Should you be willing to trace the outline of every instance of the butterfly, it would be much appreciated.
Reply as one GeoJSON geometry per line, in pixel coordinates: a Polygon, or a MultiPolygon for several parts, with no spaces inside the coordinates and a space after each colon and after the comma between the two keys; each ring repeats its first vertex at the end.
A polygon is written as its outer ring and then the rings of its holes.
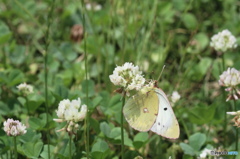
{"type": "Polygon", "coordinates": [[[175,116],[170,103],[166,95],[161,89],[155,87],[145,92],[140,91],[136,94],[130,98],[128,100],[124,106],[123,111],[123,113],[127,122],[129,123],[131,127],[139,131],[144,131],[142,132],[149,131],[149,130],[155,133],[164,137],[172,139],[176,139],[179,137],[180,133],[179,125],[177,120],[175,116]]]}

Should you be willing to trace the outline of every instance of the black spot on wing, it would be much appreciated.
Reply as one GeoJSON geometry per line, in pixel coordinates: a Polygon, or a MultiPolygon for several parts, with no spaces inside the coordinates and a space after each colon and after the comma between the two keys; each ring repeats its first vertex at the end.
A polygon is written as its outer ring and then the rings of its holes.
{"type": "Polygon", "coordinates": [[[166,111],[167,109],[165,106],[164,110],[166,111]]]}

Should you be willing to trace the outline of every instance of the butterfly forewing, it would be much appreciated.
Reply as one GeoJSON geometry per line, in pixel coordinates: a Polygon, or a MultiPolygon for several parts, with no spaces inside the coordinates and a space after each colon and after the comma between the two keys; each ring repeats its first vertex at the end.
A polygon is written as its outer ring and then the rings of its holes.
{"type": "Polygon", "coordinates": [[[140,92],[130,98],[126,103],[123,109],[123,111],[125,118],[132,128],[133,128],[139,131],[148,131],[152,127],[156,120],[158,111],[159,107],[158,109],[159,102],[157,94],[154,90],[152,90],[145,93],[140,93],[140,92]]]}
{"type": "Polygon", "coordinates": [[[174,139],[178,138],[180,133],[179,126],[178,122],[175,116],[169,101],[168,101],[167,97],[164,92],[160,89],[155,89],[155,91],[158,97],[159,101],[159,106],[158,115],[156,121],[150,130],[164,137],[174,139]]]}

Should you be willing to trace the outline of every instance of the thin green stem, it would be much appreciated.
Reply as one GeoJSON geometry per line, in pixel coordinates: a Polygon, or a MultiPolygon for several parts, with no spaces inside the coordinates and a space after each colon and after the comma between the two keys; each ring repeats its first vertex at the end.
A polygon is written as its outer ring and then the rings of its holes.
{"type": "Polygon", "coordinates": [[[17,147],[16,138],[18,137],[14,136],[13,138],[14,142],[14,158],[17,159],[18,157],[17,151],[17,147]]]}
{"type": "MultiPolygon", "coordinates": [[[[238,139],[239,141],[238,136],[238,127],[236,127],[236,143],[235,148],[238,153],[238,139]]],[[[236,100],[232,100],[234,101],[234,106],[236,112],[237,110],[236,100]]],[[[235,156],[235,158],[236,158],[236,157],[235,156]]]]}
{"type": "Polygon", "coordinates": [[[121,155],[122,159],[124,159],[124,136],[123,121],[123,108],[125,104],[125,102],[126,92],[124,91],[123,93],[122,106],[121,121],[121,155]]]}
{"type": "MultiPolygon", "coordinates": [[[[84,57],[85,67],[85,71],[86,87],[86,105],[88,105],[88,55],[86,49],[86,40],[84,40],[84,51],[85,59],[84,57]]],[[[85,126],[85,131],[86,137],[85,135],[86,141],[86,149],[87,159],[91,158],[90,157],[89,152],[89,123],[88,125],[89,119],[89,110],[88,110],[86,115],[85,126]]],[[[85,33],[86,27],[85,15],[84,2],[82,1],[82,21],[83,25],[82,23],[84,29],[83,30],[83,36],[86,37],[85,33]]]]}
{"type": "Polygon", "coordinates": [[[48,69],[47,65],[48,57],[48,50],[50,43],[49,36],[50,38],[50,26],[52,23],[53,12],[55,5],[55,0],[54,0],[52,1],[51,2],[51,8],[49,13],[48,14],[47,28],[46,32],[45,36],[46,35],[45,39],[46,43],[45,47],[44,62],[44,75],[45,91],[45,109],[46,113],[47,127],[47,144],[48,154],[48,158],[50,159],[50,131],[48,125],[49,121],[49,117],[48,115],[49,111],[48,92],[48,69]]]}
{"type": "MultiPolygon", "coordinates": [[[[224,147],[226,147],[226,142],[227,138],[226,140],[227,134],[227,116],[226,112],[228,111],[227,108],[227,106],[223,106],[225,107],[224,110],[225,108],[224,115],[224,147]]],[[[222,71],[221,71],[222,73],[225,69],[225,61],[224,52],[222,55],[222,71]]],[[[226,100],[226,93],[224,89],[222,87],[223,97],[223,102],[227,101],[226,100]]]]}
{"type": "MultiPolygon", "coordinates": [[[[49,119],[48,114],[49,110],[48,112],[48,85],[47,81],[48,77],[47,62],[47,52],[44,58],[44,64],[45,70],[44,68],[45,74],[44,78],[45,76],[45,106],[46,118],[47,124],[49,123],[49,119]]],[[[49,147],[50,140],[49,142],[50,138],[49,133],[50,133],[48,128],[48,124],[47,126],[47,137],[48,153],[48,158],[50,159],[50,145],[49,147]]]]}
{"type": "Polygon", "coordinates": [[[224,53],[222,53],[222,73],[225,69],[225,60],[224,53]]]}
{"type": "MultiPolygon", "coordinates": [[[[227,113],[226,115],[227,110],[227,106],[225,104],[224,118],[224,147],[226,147],[226,143],[227,129],[227,113]]],[[[224,94],[223,97],[224,103],[226,100],[225,101],[226,94],[225,96],[225,92],[223,89],[224,94]]]]}
{"type": "Polygon", "coordinates": [[[180,120],[184,128],[185,133],[186,131],[187,138],[191,137],[190,136],[190,134],[186,124],[186,121],[185,123],[182,117],[181,120],[180,120]]]}
{"type": "Polygon", "coordinates": [[[26,95],[25,100],[26,98],[26,104],[28,115],[30,115],[29,110],[29,106],[28,97],[26,95]]]}
{"type": "Polygon", "coordinates": [[[69,134],[69,159],[73,158],[72,157],[72,134],[69,134]]]}

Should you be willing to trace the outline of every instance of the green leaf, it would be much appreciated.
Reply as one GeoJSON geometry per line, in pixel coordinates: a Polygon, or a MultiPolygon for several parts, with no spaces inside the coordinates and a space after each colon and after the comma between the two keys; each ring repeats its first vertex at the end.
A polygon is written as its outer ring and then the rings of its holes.
{"type": "Polygon", "coordinates": [[[46,124],[46,119],[38,118],[34,117],[30,117],[29,122],[31,128],[35,130],[38,130],[43,128],[46,124]]]}
{"type": "MultiPolygon", "coordinates": [[[[43,159],[49,159],[48,156],[48,145],[44,145],[43,150],[40,155],[43,159]]],[[[54,154],[54,152],[55,146],[50,145],[50,153],[53,154],[54,154]]],[[[54,155],[50,155],[50,159],[54,159],[56,157],[54,155]]]]}
{"type": "Polygon", "coordinates": [[[105,92],[101,92],[101,97],[102,95],[103,99],[100,106],[101,110],[103,111],[105,115],[110,116],[114,116],[115,114],[116,121],[120,123],[120,118],[119,118],[121,114],[122,113],[118,113],[121,112],[121,100],[120,102],[121,97],[120,95],[116,95],[111,98],[109,97],[109,93],[105,92]]]}
{"type": "Polygon", "coordinates": [[[187,154],[193,156],[195,155],[194,149],[189,145],[185,143],[180,143],[180,146],[184,152],[184,154],[187,154]]]}
{"type": "Polygon", "coordinates": [[[93,118],[88,119],[90,120],[90,124],[96,133],[100,133],[100,126],[98,125],[100,125],[98,120],[97,120],[93,118]]]}
{"type": "Polygon", "coordinates": [[[11,111],[7,105],[8,104],[6,104],[1,101],[0,102],[0,115],[6,115],[11,111]]]}
{"type": "Polygon", "coordinates": [[[187,28],[193,30],[197,28],[198,23],[196,17],[192,14],[188,13],[184,13],[186,14],[182,15],[182,19],[184,24],[186,27],[187,28]]]}
{"type": "Polygon", "coordinates": [[[66,87],[63,85],[57,85],[55,88],[55,89],[52,93],[56,99],[60,101],[61,100],[69,98],[68,97],[69,92],[68,91],[67,87],[66,87]]]}
{"type": "Polygon", "coordinates": [[[183,157],[183,159],[194,159],[193,156],[191,156],[184,154],[183,157]]]}
{"type": "Polygon", "coordinates": [[[42,136],[41,133],[37,133],[35,130],[31,129],[27,129],[27,130],[26,134],[23,135],[18,137],[19,141],[24,142],[22,143],[32,142],[36,142],[40,140],[42,136]]]}
{"type": "Polygon", "coordinates": [[[93,101],[93,108],[94,108],[99,105],[103,98],[100,96],[98,96],[94,98],[93,101]]]}
{"type": "Polygon", "coordinates": [[[109,134],[110,136],[110,132],[111,130],[108,124],[109,123],[103,122],[100,123],[100,129],[102,133],[103,131],[103,133],[106,137],[110,137],[109,134]]]}
{"type": "Polygon", "coordinates": [[[203,124],[208,123],[213,119],[216,109],[216,105],[212,105],[208,106],[204,105],[198,105],[200,106],[196,106],[192,109],[188,110],[189,114],[189,118],[190,122],[197,124],[203,124]]]}
{"type": "Polygon", "coordinates": [[[17,84],[21,83],[24,78],[24,77],[23,73],[19,70],[18,70],[14,69],[16,70],[11,70],[8,76],[8,81],[7,79],[8,86],[13,86],[17,84]]]}
{"type": "Polygon", "coordinates": [[[212,60],[211,58],[205,57],[204,59],[203,57],[198,65],[199,70],[202,76],[206,75],[207,71],[208,71],[210,66],[211,66],[212,60]]]}
{"type": "Polygon", "coordinates": [[[196,133],[194,134],[189,137],[189,145],[197,151],[201,150],[200,149],[206,141],[206,135],[201,133],[196,133]]]}
{"type": "Polygon", "coordinates": [[[82,91],[86,97],[86,93],[88,90],[88,97],[90,97],[94,96],[95,92],[94,85],[94,81],[90,80],[84,80],[82,83],[82,91]],[[88,89],[87,87],[88,85],[88,89]]]}
{"type": "MultiPolygon", "coordinates": [[[[120,144],[121,142],[121,128],[119,127],[114,127],[111,131],[109,135],[109,138],[113,139],[111,140],[113,144],[120,144]]],[[[130,139],[129,138],[127,133],[124,129],[124,141],[125,139],[124,145],[131,147],[133,147],[132,140],[130,139]]]]}
{"type": "Polygon", "coordinates": [[[14,48],[13,52],[11,52],[9,57],[12,63],[16,64],[14,65],[19,65],[25,63],[23,62],[27,63],[27,60],[26,60],[28,56],[26,56],[26,46],[22,45],[16,45],[14,48]]]}
{"type": "Polygon", "coordinates": [[[7,41],[11,38],[12,34],[9,30],[8,27],[4,22],[0,21],[0,45],[5,44],[3,43],[9,42],[7,41]]]}
{"type": "Polygon", "coordinates": [[[192,80],[195,81],[199,82],[200,81],[203,79],[212,63],[212,59],[207,57],[206,58],[202,58],[200,62],[196,65],[195,63],[192,68],[189,72],[187,76],[192,80]]]}
{"type": "MultiPolygon", "coordinates": [[[[36,109],[42,104],[43,104],[44,100],[41,95],[40,97],[38,94],[30,94],[28,97],[28,103],[29,111],[31,112],[35,112],[36,109]]],[[[27,107],[26,104],[27,104],[26,102],[24,106],[27,107]]]]}
{"type": "MultiPolygon", "coordinates": [[[[69,139],[65,139],[63,140],[62,141],[62,142],[58,143],[63,145],[58,152],[59,155],[65,157],[69,157],[69,152],[70,154],[69,149],[69,139]]],[[[74,142],[71,142],[72,148],[72,153],[74,153],[76,149],[74,142]]]]}
{"type": "Polygon", "coordinates": [[[107,155],[107,151],[108,153],[109,148],[108,144],[104,141],[100,139],[98,139],[98,140],[93,146],[91,152],[92,157],[95,159],[104,159],[107,155]]]}
{"type": "Polygon", "coordinates": [[[206,48],[209,44],[209,39],[207,35],[206,34],[206,33],[201,32],[197,34],[194,36],[194,39],[198,40],[197,41],[197,45],[199,52],[206,48]]]}
{"type": "Polygon", "coordinates": [[[142,132],[138,133],[137,135],[135,135],[133,143],[134,147],[137,149],[141,148],[143,145],[144,147],[144,145],[148,139],[148,133],[146,132],[142,132]]]}
{"type": "Polygon", "coordinates": [[[43,143],[40,141],[36,142],[28,142],[23,144],[24,152],[27,157],[32,158],[36,158],[36,159],[38,158],[43,147],[43,143]]]}
{"type": "Polygon", "coordinates": [[[94,151],[101,152],[106,152],[104,151],[108,150],[109,147],[107,143],[104,141],[100,139],[93,145],[91,152],[96,152],[94,151]]]}

